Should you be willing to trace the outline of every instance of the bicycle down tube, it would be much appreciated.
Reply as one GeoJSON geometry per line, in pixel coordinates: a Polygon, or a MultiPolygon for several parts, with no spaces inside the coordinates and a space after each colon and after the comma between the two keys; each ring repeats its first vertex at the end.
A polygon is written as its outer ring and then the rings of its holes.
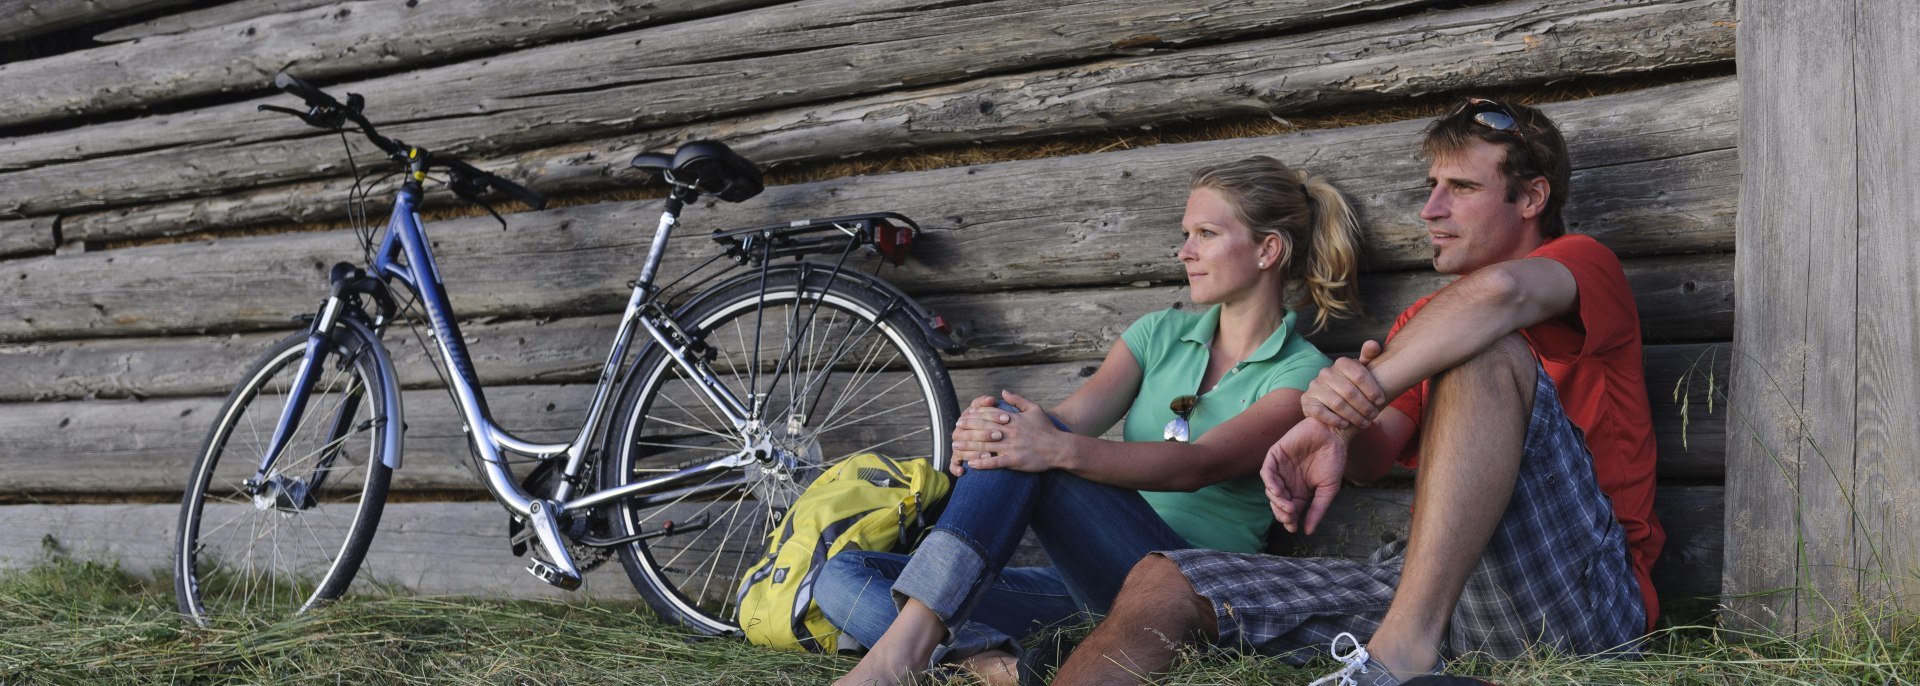
{"type": "MultiPolygon", "coordinates": [[[[587,446],[607,417],[616,378],[631,346],[636,329],[643,330],[682,366],[738,428],[748,424],[748,413],[734,394],[688,357],[682,347],[645,313],[651,277],[673,223],[673,212],[663,212],[642,280],[635,283],[610,350],[600,372],[584,424],[568,443],[537,443],[517,438],[492,420],[452,309],[416,210],[421,193],[418,183],[408,182],[399,192],[384,239],[375,254],[374,271],[405,285],[424,306],[436,346],[448,369],[453,395],[467,429],[475,433],[474,448],[479,451],[488,488],[505,507],[517,514],[532,515],[534,499],[522,489],[507,467],[502,450],[542,459],[566,458],[565,473],[577,474],[587,456],[587,446]]],[[[576,510],[685,478],[714,471],[715,465],[700,465],[620,489],[619,493],[599,493],[571,503],[573,484],[562,479],[554,496],[562,511],[576,510]]],[[[722,467],[737,467],[733,460],[721,459],[722,467]]]]}

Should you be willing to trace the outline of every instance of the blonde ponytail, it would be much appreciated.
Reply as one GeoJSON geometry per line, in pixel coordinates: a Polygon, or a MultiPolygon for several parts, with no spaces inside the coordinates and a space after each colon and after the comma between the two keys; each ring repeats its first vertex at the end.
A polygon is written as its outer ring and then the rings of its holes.
{"type": "Polygon", "coordinates": [[[1362,239],[1354,212],[1344,196],[1322,177],[1310,175],[1301,170],[1298,174],[1312,208],[1310,249],[1304,259],[1294,261],[1299,283],[1303,284],[1306,297],[1317,307],[1314,332],[1324,330],[1332,318],[1349,318],[1361,312],[1357,283],[1362,239]]]}

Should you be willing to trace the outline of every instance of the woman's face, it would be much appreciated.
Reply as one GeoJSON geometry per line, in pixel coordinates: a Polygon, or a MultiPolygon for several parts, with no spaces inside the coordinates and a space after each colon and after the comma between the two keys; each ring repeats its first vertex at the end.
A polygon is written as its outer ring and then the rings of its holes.
{"type": "Polygon", "coordinates": [[[1190,297],[1196,304],[1210,305],[1238,301],[1261,285],[1262,268],[1258,264],[1263,258],[1253,231],[1243,224],[1232,207],[1217,190],[1199,187],[1190,193],[1181,227],[1185,238],[1176,256],[1184,267],[1190,286],[1190,297]]]}

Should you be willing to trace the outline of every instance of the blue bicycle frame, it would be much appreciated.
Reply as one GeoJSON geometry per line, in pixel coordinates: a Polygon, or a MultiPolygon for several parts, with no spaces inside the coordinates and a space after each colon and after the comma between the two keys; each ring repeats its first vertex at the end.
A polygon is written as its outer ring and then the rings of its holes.
{"type": "MultiPolygon", "coordinates": [[[[527,516],[548,554],[577,579],[554,518],[557,513],[581,510],[705,474],[744,467],[755,460],[751,446],[725,458],[573,499],[571,479],[560,479],[553,501],[534,498],[517,483],[503,456],[507,451],[545,461],[565,455],[564,475],[577,476],[587,456],[587,447],[608,414],[616,379],[637,330],[643,330],[692,377],[736,429],[744,431],[751,425],[749,408],[669,336],[667,320],[649,311],[651,285],[682,202],[670,199],[658,225],[640,278],[635,283],[611,348],[600,373],[584,423],[567,443],[538,443],[517,438],[492,420],[416,209],[423,191],[417,178],[402,185],[371,270],[385,282],[400,282],[423,305],[440,357],[448,369],[453,396],[480,462],[489,491],[510,513],[527,516]]],[[[305,358],[296,375],[291,399],[275,426],[274,436],[253,483],[257,484],[267,475],[300,422],[306,397],[330,351],[338,347],[329,334],[341,323],[358,321],[345,315],[348,299],[337,272],[335,288],[313,323],[305,358]]],[[[297,494],[317,487],[331,459],[323,459],[310,484],[277,484],[297,494]]],[[[375,321],[368,335],[376,354],[384,356],[373,333],[389,322],[375,321]]],[[[399,468],[399,446],[391,446],[385,460],[388,467],[399,468]]],[[[387,403],[397,421],[399,404],[396,396],[387,403]]],[[[714,489],[730,487],[729,483],[712,483],[714,489]]]]}

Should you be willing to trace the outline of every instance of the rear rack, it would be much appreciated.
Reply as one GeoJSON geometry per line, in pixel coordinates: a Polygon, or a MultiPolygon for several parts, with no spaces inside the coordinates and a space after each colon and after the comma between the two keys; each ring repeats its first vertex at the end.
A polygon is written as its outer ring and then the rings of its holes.
{"type": "Polygon", "coordinates": [[[878,212],[818,219],[798,220],[781,224],[714,231],[713,240],[725,247],[726,255],[739,264],[758,263],[763,259],[846,252],[851,243],[870,253],[881,255],[898,265],[904,261],[908,248],[919,232],[918,224],[898,213],[878,212]]]}

